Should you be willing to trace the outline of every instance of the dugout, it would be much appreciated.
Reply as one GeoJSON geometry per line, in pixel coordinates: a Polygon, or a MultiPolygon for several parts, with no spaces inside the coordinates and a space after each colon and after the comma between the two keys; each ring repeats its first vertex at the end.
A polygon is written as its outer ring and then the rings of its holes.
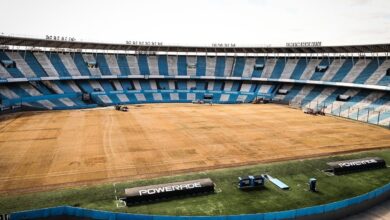
{"type": "Polygon", "coordinates": [[[188,181],[163,184],[130,188],[125,189],[125,198],[123,199],[126,203],[128,205],[150,201],[153,201],[161,199],[166,199],[174,197],[204,193],[209,193],[214,192],[214,182],[209,178],[204,179],[200,179],[188,181]]]}
{"type": "Polygon", "coordinates": [[[206,100],[212,100],[213,98],[213,94],[204,94],[204,95],[203,99],[206,100]]]}
{"type": "Polygon", "coordinates": [[[212,104],[213,102],[213,94],[204,94],[203,101],[205,103],[207,103],[212,104]]]}
{"type": "Polygon", "coordinates": [[[331,162],[326,163],[330,166],[330,171],[331,171],[336,175],[344,174],[346,173],[362,171],[372,169],[386,168],[386,163],[384,159],[377,157],[369,157],[367,158],[366,158],[350,160],[331,162]]]}

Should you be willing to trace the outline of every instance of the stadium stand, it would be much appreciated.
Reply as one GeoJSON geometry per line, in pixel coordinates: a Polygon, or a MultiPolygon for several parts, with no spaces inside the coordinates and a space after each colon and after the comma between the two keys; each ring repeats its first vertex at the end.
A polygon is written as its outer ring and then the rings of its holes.
{"type": "Polygon", "coordinates": [[[352,68],[343,80],[342,80],[343,82],[352,83],[359,75],[367,66],[367,61],[363,59],[359,59],[357,62],[356,60],[352,68]]]}
{"type": "MultiPolygon", "coordinates": [[[[390,61],[386,55],[374,56],[373,52],[389,52],[389,48],[381,45],[374,47],[361,46],[358,52],[365,51],[372,56],[353,56],[353,50],[359,46],[342,47],[344,51],[352,50],[350,55],[342,54],[327,55],[324,48],[315,48],[311,50],[319,50],[317,56],[307,56],[303,50],[290,48],[295,57],[287,54],[275,56],[279,48],[260,48],[262,52],[272,49],[273,57],[266,54],[257,56],[235,55],[227,55],[226,51],[233,48],[223,48],[223,53],[214,56],[204,54],[172,55],[169,46],[166,54],[162,53],[129,54],[125,53],[106,53],[102,51],[94,53],[57,51],[43,40],[35,39],[24,39],[25,46],[34,46],[32,42],[39,41],[41,45],[47,46],[50,51],[29,49],[19,50],[1,49],[0,54],[0,95],[2,99],[2,108],[8,108],[13,105],[32,106],[41,109],[68,109],[131,103],[158,102],[191,102],[197,99],[203,99],[204,94],[213,93],[213,103],[233,103],[252,102],[255,98],[264,97],[271,100],[289,103],[299,103],[303,106],[325,106],[330,113],[354,117],[358,120],[365,117],[367,122],[380,121],[384,123],[390,120],[388,109],[389,101],[387,97],[390,90],[390,76],[386,73],[390,67],[390,61]],[[90,94],[92,103],[85,103],[81,98],[83,94],[90,94]],[[336,100],[341,94],[352,97],[347,101],[336,100]],[[381,112],[380,117],[374,118],[374,112],[381,112]],[[277,93],[281,88],[286,94],[277,93]],[[355,110],[346,113],[346,108],[355,110]],[[382,51],[373,51],[380,47],[382,51]]],[[[13,37],[0,36],[1,45],[16,45],[20,43],[13,37]]],[[[86,47],[86,49],[98,49],[99,44],[85,44],[78,41],[78,47],[86,47]]],[[[251,52],[255,51],[259,48],[251,48],[251,52]]],[[[337,46],[329,49],[338,50],[337,46]]],[[[181,48],[175,48],[177,53],[181,48]]],[[[186,52],[192,48],[186,48],[186,52]]],[[[235,50],[247,50],[245,48],[235,50]]]]}
{"type": "MultiPolygon", "coordinates": [[[[82,75],[77,66],[75,62],[74,56],[73,54],[73,58],[70,54],[66,54],[58,53],[60,54],[53,53],[52,57],[53,56],[54,58],[57,54],[59,58],[59,60],[55,62],[58,63],[59,67],[63,65],[65,69],[63,69],[63,73],[64,73],[67,75],[73,76],[73,77],[82,75]],[[66,73],[68,73],[70,74],[66,74],[66,73]]],[[[54,63],[53,60],[52,62],[54,63]]]]}
{"type": "Polygon", "coordinates": [[[118,54],[117,59],[119,71],[121,76],[125,76],[130,75],[130,71],[128,62],[127,58],[128,57],[122,54],[118,54]]]}
{"type": "Polygon", "coordinates": [[[290,79],[300,79],[307,66],[308,62],[307,58],[300,58],[295,67],[293,71],[290,75],[290,79]]]}
{"type": "Polygon", "coordinates": [[[295,58],[289,58],[286,63],[282,73],[281,74],[280,78],[285,79],[289,79],[291,76],[294,70],[298,63],[299,59],[295,58]]]}
{"type": "Polygon", "coordinates": [[[302,74],[300,78],[302,80],[309,80],[313,75],[317,66],[320,65],[322,59],[312,58],[308,63],[302,74]]]}
{"type": "Polygon", "coordinates": [[[273,68],[272,73],[270,77],[270,78],[274,78],[277,79],[281,78],[281,75],[285,67],[286,63],[286,57],[285,59],[281,58],[279,58],[275,63],[274,67],[273,68]]]}
{"type": "MultiPolygon", "coordinates": [[[[56,72],[58,73],[58,76],[65,77],[70,77],[71,75],[64,64],[62,62],[60,57],[58,53],[51,53],[47,54],[46,52],[46,55],[49,59],[56,72]]],[[[67,65],[70,66],[70,64],[67,65]]],[[[73,68],[75,68],[74,66],[73,68]]]]}
{"type": "Polygon", "coordinates": [[[332,63],[333,59],[327,58],[329,59],[326,58],[322,59],[320,63],[316,67],[314,72],[310,80],[313,80],[320,81],[330,64],[332,63]]]}
{"type": "Polygon", "coordinates": [[[36,59],[40,65],[47,74],[49,76],[54,77],[58,77],[59,75],[55,68],[54,67],[52,63],[46,55],[45,53],[41,52],[35,52],[33,53],[36,59]]]}

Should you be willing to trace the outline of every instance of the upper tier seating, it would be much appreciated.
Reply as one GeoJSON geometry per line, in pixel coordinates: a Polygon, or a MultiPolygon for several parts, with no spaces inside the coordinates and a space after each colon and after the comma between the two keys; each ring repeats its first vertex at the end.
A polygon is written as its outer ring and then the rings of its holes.
{"type": "Polygon", "coordinates": [[[304,106],[310,106],[314,103],[319,106],[324,105],[329,112],[356,117],[357,120],[376,121],[381,124],[390,122],[390,113],[384,113],[374,119],[369,110],[358,112],[355,109],[367,109],[386,110],[389,104],[390,76],[386,73],[390,68],[390,60],[385,57],[367,57],[363,58],[341,57],[254,57],[159,55],[134,54],[68,53],[25,51],[14,51],[2,50],[0,54],[0,92],[1,108],[19,105],[40,109],[59,109],[82,108],[128,103],[163,102],[190,102],[203,99],[206,94],[212,94],[214,103],[227,103],[250,102],[259,97],[287,102],[300,103],[304,106]],[[346,102],[337,100],[338,95],[348,95],[352,98],[346,102]],[[277,93],[280,89],[288,92],[285,94],[277,93]],[[85,95],[90,96],[89,100],[84,99],[85,95]],[[322,71],[317,67],[326,67],[322,71]],[[346,109],[354,109],[348,112],[346,109]]]}
{"type": "Polygon", "coordinates": [[[103,77],[114,78],[118,76],[127,77],[132,75],[141,76],[157,76],[174,77],[178,76],[207,77],[223,77],[258,78],[276,80],[293,80],[333,82],[388,86],[390,82],[390,76],[386,76],[386,72],[390,67],[390,59],[371,57],[361,58],[348,58],[338,57],[334,58],[322,57],[311,58],[307,57],[296,58],[280,57],[242,57],[208,56],[142,55],[108,54],[68,53],[17,51],[0,51],[0,60],[15,63],[15,67],[0,66],[0,79],[10,79],[52,77],[68,78],[75,77],[103,77]],[[325,72],[316,72],[318,66],[328,66],[325,72]],[[263,65],[261,69],[254,67],[257,65],[263,65]]]}

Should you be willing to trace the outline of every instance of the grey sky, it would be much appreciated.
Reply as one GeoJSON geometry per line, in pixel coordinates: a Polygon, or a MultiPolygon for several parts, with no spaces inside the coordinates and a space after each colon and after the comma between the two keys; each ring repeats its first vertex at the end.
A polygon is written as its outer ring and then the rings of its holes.
{"type": "Polygon", "coordinates": [[[235,43],[239,45],[250,45],[269,44],[278,45],[286,42],[305,41],[321,41],[326,45],[381,43],[390,43],[390,0],[242,0],[105,0],[0,0],[2,8],[0,15],[0,32],[8,34],[28,35],[42,37],[47,34],[76,37],[77,39],[110,42],[124,42],[128,40],[161,41],[167,44],[180,44],[209,45],[214,42],[229,43],[235,43]]]}

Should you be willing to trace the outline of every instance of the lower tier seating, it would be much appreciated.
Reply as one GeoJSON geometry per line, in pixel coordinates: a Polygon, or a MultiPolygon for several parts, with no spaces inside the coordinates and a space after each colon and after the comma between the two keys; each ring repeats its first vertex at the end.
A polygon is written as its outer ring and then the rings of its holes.
{"type": "Polygon", "coordinates": [[[388,125],[390,121],[390,100],[389,92],[365,89],[303,84],[254,82],[242,80],[196,80],[192,79],[186,80],[155,79],[151,80],[141,79],[82,79],[78,80],[63,80],[19,82],[0,84],[1,107],[3,110],[12,108],[16,106],[37,109],[69,109],[88,108],[121,104],[154,103],[172,103],[176,102],[187,103],[204,100],[206,96],[214,103],[251,103],[257,98],[263,98],[277,102],[290,103],[301,107],[324,108],[327,113],[375,124],[388,125]],[[339,100],[340,96],[348,97],[348,100],[339,100]]]}

